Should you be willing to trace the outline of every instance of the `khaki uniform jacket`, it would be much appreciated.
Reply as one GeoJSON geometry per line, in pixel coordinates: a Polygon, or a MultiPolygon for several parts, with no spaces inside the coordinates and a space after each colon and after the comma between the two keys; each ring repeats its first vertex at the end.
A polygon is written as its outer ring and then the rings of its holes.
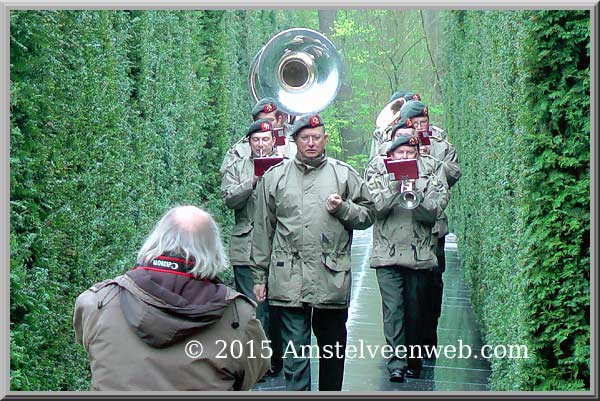
{"type": "MultiPolygon", "coordinates": [[[[419,159],[419,168],[420,172],[422,167],[426,169],[422,171],[427,171],[434,176],[448,188],[450,187],[447,181],[447,174],[448,170],[445,163],[430,155],[420,155],[419,159]]],[[[436,238],[444,237],[448,232],[448,221],[446,213],[442,209],[442,212],[438,218],[434,227],[432,233],[436,238]]],[[[381,158],[387,157],[386,153],[392,142],[388,141],[381,144],[379,149],[381,158]]],[[[383,161],[381,160],[375,163],[380,163],[383,161]]],[[[460,175],[460,168],[459,170],[459,177],[460,175]]]]}
{"type": "MultiPolygon", "coordinates": [[[[436,178],[440,182],[449,190],[449,186],[447,182],[446,170],[444,168],[444,164],[436,158],[430,155],[420,155],[419,159],[436,178]]],[[[448,219],[444,210],[446,206],[444,206],[441,213],[438,217],[432,231],[433,236],[436,238],[441,238],[448,234],[448,219]]],[[[448,192],[448,197],[450,197],[450,192],[448,192]]]]}
{"type": "Polygon", "coordinates": [[[374,206],[366,186],[354,169],[347,164],[332,158],[326,158],[316,167],[308,166],[295,158],[283,162],[269,169],[257,186],[257,205],[253,237],[252,266],[256,283],[268,283],[267,292],[270,305],[297,307],[307,304],[319,308],[348,308],[351,287],[350,252],[353,229],[365,229],[372,225],[374,214],[374,206]],[[331,215],[326,209],[326,199],[332,193],[338,193],[344,201],[336,212],[331,215]]]}
{"type": "MultiPolygon", "coordinates": [[[[76,341],[82,344],[88,354],[92,375],[91,390],[175,391],[196,390],[249,390],[270,367],[269,352],[261,348],[266,340],[261,324],[255,317],[255,306],[231,288],[227,289],[227,299],[235,298],[226,308],[223,315],[219,320],[186,338],[164,348],[156,348],[142,342],[125,317],[121,307],[122,299],[119,292],[126,291],[138,301],[142,308],[146,305],[147,311],[143,315],[151,314],[153,307],[169,307],[164,302],[144,291],[127,274],[94,285],[79,296],[76,301],[73,320],[76,341]],[[186,355],[186,344],[191,340],[198,341],[204,348],[199,358],[191,358],[186,355]],[[232,322],[238,322],[238,328],[232,328],[232,322]],[[227,356],[222,359],[217,356],[227,356]]],[[[198,351],[197,347],[189,351],[198,351]]]]}
{"type": "Polygon", "coordinates": [[[247,137],[242,138],[228,149],[223,160],[219,170],[221,176],[225,176],[224,175],[227,169],[231,167],[233,163],[240,159],[249,157],[251,154],[251,149],[247,137]]]}
{"type": "Polygon", "coordinates": [[[446,180],[451,188],[457,182],[462,175],[454,146],[446,140],[440,137],[439,127],[437,130],[432,129],[433,136],[432,134],[430,149],[430,155],[440,160],[443,164],[446,176],[446,180]]]}
{"type": "Polygon", "coordinates": [[[232,230],[229,245],[229,255],[230,263],[234,266],[248,266],[250,263],[250,253],[252,245],[252,238],[253,220],[255,211],[256,195],[252,183],[252,179],[254,175],[254,170],[253,159],[248,156],[233,162],[231,166],[227,168],[222,179],[221,190],[221,195],[224,202],[227,207],[234,210],[235,218],[235,224],[232,230]]]}
{"type": "Polygon", "coordinates": [[[392,126],[385,127],[376,127],[372,134],[372,139],[369,160],[371,160],[378,155],[384,153],[389,145],[385,146],[383,145],[390,141],[391,141],[391,130],[392,126]]]}
{"type": "Polygon", "coordinates": [[[376,207],[376,217],[373,233],[373,247],[371,257],[371,267],[375,268],[383,266],[397,265],[413,269],[431,269],[437,265],[437,259],[435,253],[436,240],[432,233],[433,226],[447,204],[449,196],[448,190],[444,183],[435,177],[422,161],[418,162],[420,176],[416,181],[416,192],[420,194],[421,202],[417,208],[410,210],[403,209],[399,205],[398,181],[390,181],[387,171],[383,162],[384,157],[380,155],[373,159],[369,164],[365,172],[365,179],[376,207]]]}
{"type": "Polygon", "coordinates": [[[447,140],[447,133],[442,128],[432,125],[429,126],[432,132],[432,135],[444,140],[447,140]]]}
{"type": "MultiPolygon", "coordinates": [[[[440,160],[443,166],[448,186],[451,187],[458,181],[462,174],[454,146],[443,138],[445,138],[445,131],[435,126],[431,126],[433,135],[431,139],[430,155],[440,160]]],[[[448,220],[445,211],[440,217],[434,228],[433,232],[438,238],[442,238],[449,232],[448,227],[448,220]]]]}

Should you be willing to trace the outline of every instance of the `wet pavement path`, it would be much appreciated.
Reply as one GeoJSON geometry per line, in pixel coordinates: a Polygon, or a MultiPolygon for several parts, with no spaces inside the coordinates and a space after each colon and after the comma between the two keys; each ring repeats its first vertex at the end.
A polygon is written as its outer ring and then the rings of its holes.
{"type": "MultiPolygon", "coordinates": [[[[456,349],[456,357],[452,358],[451,349],[447,349],[449,358],[442,353],[438,359],[425,359],[420,379],[408,379],[403,383],[393,383],[389,381],[385,360],[378,351],[373,358],[366,347],[380,347],[386,344],[383,334],[381,300],[375,272],[368,267],[371,243],[371,229],[362,231],[355,231],[352,250],[352,276],[353,283],[348,322],[348,349],[352,344],[359,350],[364,349],[364,357],[357,353],[355,357],[346,359],[344,376],[343,391],[485,391],[489,389],[487,383],[491,372],[487,361],[479,355],[482,345],[481,337],[471,309],[469,290],[464,283],[459,263],[456,243],[451,234],[446,238],[446,270],[443,276],[444,288],[442,311],[438,326],[438,345],[445,346],[453,345],[456,349]],[[470,346],[472,354],[470,358],[458,358],[461,342],[464,356],[468,353],[466,346],[470,346]]],[[[283,373],[279,377],[271,378],[255,386],[253,390],[266,391],[285,391],[283,373]]],[[[316,358],[311,361],[312,389],[318,390],[318,362],[316,358]]],[[[314,336],[312,343],[317,344],[314,336]]]]}

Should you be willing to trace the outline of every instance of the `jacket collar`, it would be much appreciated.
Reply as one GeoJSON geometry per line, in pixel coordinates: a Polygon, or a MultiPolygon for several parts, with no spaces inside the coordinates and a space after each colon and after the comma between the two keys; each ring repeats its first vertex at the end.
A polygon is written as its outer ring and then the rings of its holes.
{"type": "Polygon", "coordinates": [[[294,161],[298,168],[305,173],[314,170],[321,168],[325,164],[327,160],[327,156],[325,150],[322,155],[318,157],[312,158],[305,158],[297,151],[294,161]]]}

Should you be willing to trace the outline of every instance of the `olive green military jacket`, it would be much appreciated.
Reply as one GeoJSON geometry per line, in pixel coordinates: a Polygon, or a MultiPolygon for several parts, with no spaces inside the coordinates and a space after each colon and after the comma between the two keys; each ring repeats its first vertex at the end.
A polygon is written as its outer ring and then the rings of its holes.
{"type": "MultiPolygon", "coordinates": [[[[445,139],[446,136],[445,131],[438,127],[432,126],[432,134],[430,149],[430,155],[440,160],[443,166],[448,186],[451,187],[458,181],[462,174],[454,146],[445,139]]],[[[445,211],[438,220],[434,228],[433,232],[438,238],[442,238],[449,232],[448,227],[448,220],[445,211]]]]}
{"type": "Polygon", "coordinates": [[[282,306],[297,307],[307,304],[319,308],[347,308],[349,303],[351,283],[350,260],[350,251],[353,229],[367,229],[372,224],[374,216],[374,206],[366,185],[352,167],[336,159],[326,158],[316,167],[309,166],[295,158],[284,161],[268,170],[257,185],[257,200],[251,259],[256,284],[267,284],[267,296],[270,304],[282,306]],[[339,194],[344,201],[336,212],[331,214],[326,209],[326,199],[333,193],[339,194]]]}
{"type": "MultiPolygon", "coordinates": [[[[443,184],[444,184],[448,190],[450,186],[447,181],[447,170],[444,163],[435,157],[428,155],[419,155],[419,171],[427,171],[432,174],[443,184]],[[423,168],[426,170],[421,170],[423,168]]],[[[433,229],[432,234],[437,238],[444,237],[448,232],[448,220],[446,214],[443,209],[439,216],[433,229]]],[[[381,143],[380,151],[381,160],[375,163],[382,163],[388,149],[392,142],[392,141],[381,143]]]]}
{"type": "Polygon", "coordinates": [[[438,159],[442,162],[446,176],[446,180],[451,188],[454,184],[458,181],[462,174],[458,161],[455,148],[453,145],[443,138],[446,132],[437,127],[432,127],[432,136],[430,139],[430,155],[438,159]]]}
{"type": "Polygon", "coordinates": [[[432,234],[432,230],[438,218],[448,203],[449,193],[446,185],[434,175],[421,158],[418,159],[419,177],[416,181],[415,189],[421,201],[417,208],[410,210],[403,209],[399,204],[398,181],[391,181],[383,162],[384,157],[380,155],[373,159],[369,164],[365,172],[365,180],[373,199],[376,209],[376,216],[373,233],[373,247],[370,262],[372,268],[396,265],[414,269],[431,269],[437,265],[437,259],[435,253],[436,237],[432,234]]]}
{"type": "Polygon", "coordinates": [[[442,128],[432,125],[430,125],[429,128],[431,129],[432,133],[432,135],[442,139],[445,140],[447,140],[447,133],[442,128]]]}
{"type": "Polygon", "coordinates": [[[391,131],[392,125],[385,127],[378,127],[373,131],[372,138],[369,160],[371,160],[376,156],[382,153],[384,153],[388,146],[384,146],[388,141],[391,145],[391,131]]]}
{"type": "Polygon", "coordinates": [[[219,171],[222,177],[223,177],[229,168],[237,161],[241,159],[249,157],[251,154],[251,150],[248,138],[244,137],[239,140],[227,150],[221,165],[219,171]]]}
{"type": "MultiPolygon", "coordinates": [[[[446,169],[444,167],[444,163],[438,159],[430,155],[420,155],[419,159],[426,167],[446,188],[448,191],[450,186],[447,181],[446,169]]],[[[441,211],[432,230],[432,233],[435,238],[440,238],[445,236],[449,232],[448,227],[448,219],[445,210],[446,206],[444,206],[441,211]]],[[[450,196],[450,192],[448,192],[448,199],[450,196]]]]}
{"type": "MultiPolygon", "coordinates": [[[[437,158],[430,155],[425,155],[421,154],[418,159],[419,171],[423,168],[429,173],[427,174],[432,174],[436,176],[443,184],[449,187],[446,178],[446,172],[444,168],[443,163],[437,158]]],[[[379,144],[379,162],[375,163],[382,163],[384,158],[388,157],[387,152],[391,145],[393,141],[387,141],[379,144]]]]}
{"type": "Polygon", "coordinates": [[[230,263],[234,266],[248,266],[250,263],[250,256],[253,222],[255,209],[256,195],[252,183],[254,172],[253,158],[247,156],[243,158],[235,160],[226,170],[222,179],[221,188],[221,196],[224,202],[227,207],[234,210],[235,218],[235,224],[232,229],[229,245],[229,257],[230,263]]]}

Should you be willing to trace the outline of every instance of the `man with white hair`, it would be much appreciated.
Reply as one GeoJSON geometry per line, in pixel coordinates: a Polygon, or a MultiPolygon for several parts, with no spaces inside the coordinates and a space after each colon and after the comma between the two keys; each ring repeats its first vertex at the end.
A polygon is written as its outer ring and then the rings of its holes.
{"type": "Polygon", "coordinates": [[[96,284],[81,294],[76,301],[73,322],[77,342],[83,345],[88,355],[92,374],[91,390],[249,390],[270,367],[270,350],[260,323],[255,317],[255,303],[243,295],[219,282],[217,276],[228,265],[218,226],[208,213],[194,206],[179,206],[171,209],[160,219],[138,253],[136,266],[123,275],[96,284]]]}

